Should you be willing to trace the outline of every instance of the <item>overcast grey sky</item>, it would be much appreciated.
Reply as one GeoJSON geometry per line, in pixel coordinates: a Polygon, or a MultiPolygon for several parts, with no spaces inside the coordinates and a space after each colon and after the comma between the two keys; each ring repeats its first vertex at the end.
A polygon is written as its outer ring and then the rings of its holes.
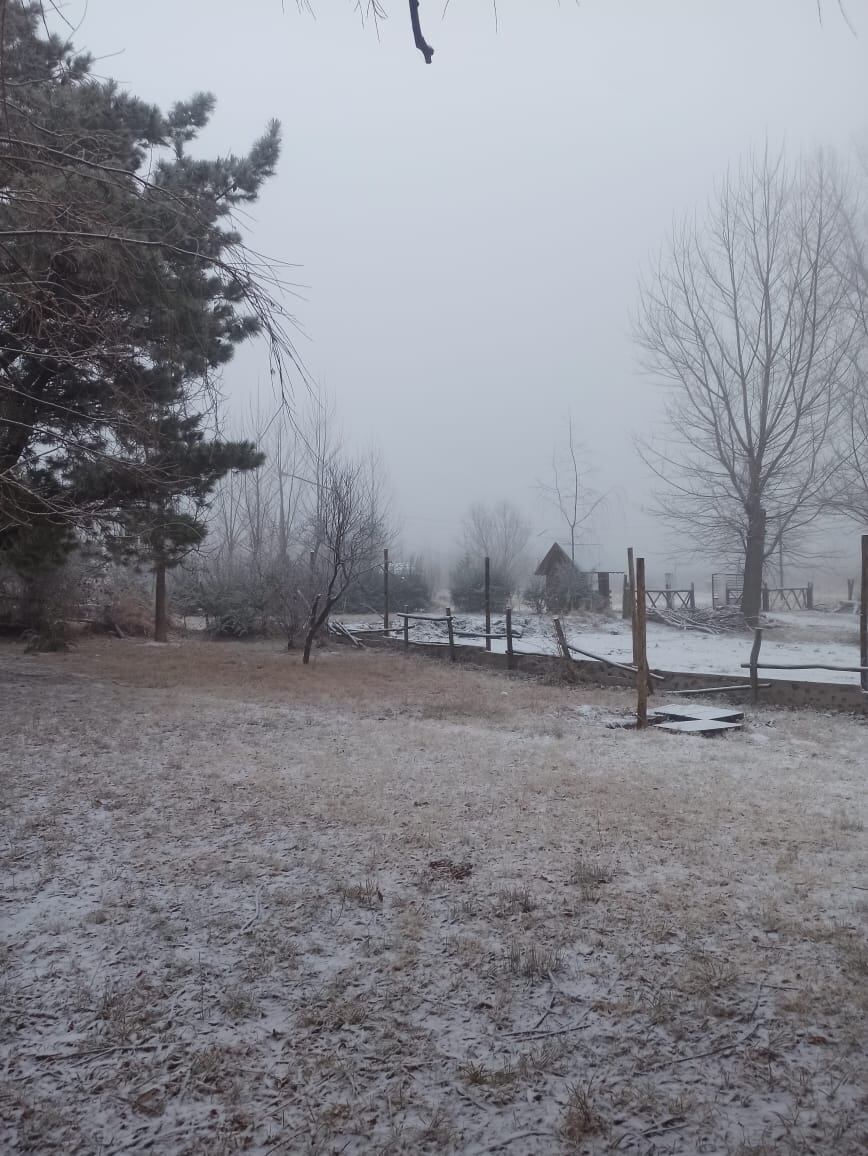
{"type": "MultiPolygon", "coordinates": [[[[619,569],[630,542],[647,554],[652,574],[677,569],[664,529],[644,512],[650,481],[631,440],[652,425],[662,395],[640,372],[631,333],[637,281],[677,216],[702,207],[717,178],[751,146],[786,143],[790,153],[831,145],[845,151],[864,140],[868,123],[868,10],[862,0],[848,0],[855,36],[828,0],[821,26],[815,0],[551,0],[498,0],[498,28],[489,0],[450,0],[422,0],[425,31],[437,54],[429,67],[412,46],[405,0],[391,0],[392,17],[379,31],[361,27],[350,0],[315,0],[316,20],[280,0],[71,0],[66,13],[81,24],[75,41],[103,59],[100,70],[162,106],[203,88],[218,95],[217,113],[203,141],[209,152],[245,149],[273,115],[284,123],[284,149],[279,172],[252,213],[250,242],[259,250],[296,263],[306,293],[295,309],[306,332],[300,347],[312,375],[335,394],[343,422],[357,443],[382,446],[409,548],[444,550],[457,538],[461,516],[472,501],[508,498],[531,515],[545,545],[559,530],[534,493],[534,481],[546,477],[565,414],[571,408],[599,487],[620,493],[594,527],[586,563],[619,569]]],[[[268,389],[267,366],[258,351],[246,350],[227,371],[227,391],[238,404],[260,383],[268,389]]],[[[685,580],[698,566],[677,566],[685,580]]]]}

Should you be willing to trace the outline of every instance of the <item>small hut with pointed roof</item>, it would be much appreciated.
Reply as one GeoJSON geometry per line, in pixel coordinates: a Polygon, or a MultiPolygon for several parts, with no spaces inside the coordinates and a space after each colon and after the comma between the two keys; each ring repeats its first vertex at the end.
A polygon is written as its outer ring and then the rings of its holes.
{"type": "Polygon", "coordinates": [[[549,610],[564,612],[574,609],[588,600],[590,589],[587,576],[580,571],[559,543],[554,542],[535,570],[535,576],[544,578],[546,604],[549,610]]]}

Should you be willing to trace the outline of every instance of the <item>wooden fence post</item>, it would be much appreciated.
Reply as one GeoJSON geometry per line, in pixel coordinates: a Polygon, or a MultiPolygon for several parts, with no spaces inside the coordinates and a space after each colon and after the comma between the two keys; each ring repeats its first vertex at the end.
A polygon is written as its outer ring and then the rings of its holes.
{"type": "MultiPolygon", "coordinates": [[[[860,603],[860,667],[868,666],[868,535],[863,535],[861,539],[861,580],[860,603]]],[[[860,675],[860,685],[862,690],[868,692],[868,673],[864,669],[860,675]]]]}
{"type": "Polygon", "coordinates": [[[405,650],[409,649],[409,616],[405,613],[403,617],[403,638],[405,650]]]}
{"type": "Polygon", "coordinates": [[[635,585],[636,591],[634,640],[636,645],[637,693],[637,728],[641,729],[647,727],[647,706],[649,675],[648,670],[646,624],[645,558],[637,558],[635,566],[635,585]]]}
{"type": "Polygon", "coordinates": [[[505,610],[506,634],[507,669],[510,670],[514,669],[513,635],[512,634],[512,608],[508,605],[505,610]]]}
{"type": "Polygon", "coordinates": [[[696,607],[695,594],[695,583],[691,581],[690,589],[689,602],[689,606],[691,611],[695,611],[696,607]]]}
{"type": "Polygon", "coordinates": [[[760,650],[762,642],[762,629],[756,629],[750,656],[750,674],[751,700],[754,705],[758,704],[759,696],[758,668],[757,667],[760,650]]]}
{"type": "Polygon", "coordinates": [[[451,607],[447,607],[446,612],[450,660],[454,663],[456,660],[453,623],[451,607]]]}
{"type": "Polygon", "coordinates": [[[553,623],[561,655],[567,662],[571,662],[571,656],[563,628],[560,618],[557,617],[553,619],[553,623]]]}
{"type": "Polygon", "coordinates": [[[385,631],[388,631],[390,626],[389,601],[389,552],[387,548],[384,551],[383,575],[384,573],[384,603],[383,626],[385,631]]]}
{"type": "Polygon", "coordinates": [[[851,578],[847,578],[847,589],[848,587],[847,600],[848,602],[852,602],[854,599],[855,579],[851,578]]]}
{"type": "Polygon", "coordinates": [[[634,558],[634,551],[631,546],[628,550],[628,576],[630,592],[632,634],[632,656],[633,664],[635,667],[637,660],[637,609],[636,582],[634,558]]]}
{"type": "Polygon", "coordinates": [[[490,559],[487,555],[484,560],[484,599],[485,621],[485,650],[491,652],[491,613],[490,590],[490,559]]]}
{"type": "Polygon", "coordinates": [[[623,579],[622,604],[622,620],[632,619],[632,608],[631,604],[629,583],[627,574],[625,573],[623,579]]]}
{"type": "Polygon", "coordinates": [[[813,582],[808,582],[806,589],[806,608],[809,610],[813,610],[813,582]]]}

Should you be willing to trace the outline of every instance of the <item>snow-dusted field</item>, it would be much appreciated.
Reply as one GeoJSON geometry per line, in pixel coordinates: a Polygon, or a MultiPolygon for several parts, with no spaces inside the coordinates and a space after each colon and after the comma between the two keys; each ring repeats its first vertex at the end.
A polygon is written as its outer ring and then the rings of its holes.
{"type": "MultiPolygon", "coordinates": [[[[772,625],[765,629],[760,661],[769,663],[818,664],[850,667],[859,665],[858,617],[820,612],[791,612],[764,616],[772,625]]],[[[752,640],[750,631],[712,635],[690,630],[680,630],[664,624],[649,622],[647,628],[649,662],[654,668],[673,671],[748,676],[742,664],[748,663],[752,640]]],[[[629,624],[614,616],[586,615],[565,619],[568,641],[577,647],[622,663],[632,662],[632,644],[629,624]]],[[[516,652],[554,654],[559,651],[549,616],[515,615],[515,621],[523,636],[514,645],[516,652]]],[[[810,668],[796,671],[763,671],[763,678],[859,684],[859,674],[810,668]]],[[[418,641],[446,642],[445,627],[432,623],[415,623],[410,637],[418,641]]],[[[456,629],[481,632],[485,629],[483,616],[458,616],[456,629]]],[[[483,639],[456,637],[462,645],[483,646],[483,639]]],[[[492,649],[505,652],[505,640],[493,639],[492,649]]],[[[502,616],[493,616],[493,629],[505,629],[502,616]]]]}
{"type": "Polygon", "coordinates": [[[0,843],[0,1151],[46,1153],[492,1153],[864,1153],[868,1144],[868,866],[866,722],[842,716],[761,712],[740,733],[712,740],[608,729],[603,722],[630,707],[627,694],[553,687],[383,652],[322,652],[307,671],[276,646],[191,643],[168,647],[99,640],[66,655],[29,657],[0,649],[2,839],[0,843]]]}

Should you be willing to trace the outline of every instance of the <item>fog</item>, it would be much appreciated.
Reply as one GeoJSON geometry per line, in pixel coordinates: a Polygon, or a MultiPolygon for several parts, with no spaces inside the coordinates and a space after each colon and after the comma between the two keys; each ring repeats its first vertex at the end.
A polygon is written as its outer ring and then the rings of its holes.
{"type": "MultiPolygon", "coordinates": [[[[579,5],[553,0],[497,0],[497,23],[487,0],[423,1],[423,22],[436,56],[428,67],[413,46],[404,2],[394,1],[389,21],[362,27],[350,0],[315,0],[315,18],[277,0],[242,5],[226,0],[75,0],[65,8],[79,44],[101,59],[96,69],[162,106],[203,88],[217,94],[218,108],[201,146],[210,153],[245,150],[272,116],[283,123],[284,147],[278,175],[250,214],[248,240],[255,249],[296,265],[299,348],[312,378],[334,395],[346,433],[359,446],[378,445],[388,469],[404,549],[445,555],[457,540],[462,516],[471,502],[509,499],[532,518],[539,555],[564,532],[534,486],[549,479],[551,454],[571,410],[594,486],[611,497],[585,533],[580,562],[620,570],[628,543],[647,555],[651,574],[699,578],[715,560],[688,561],[647,509],[652,480],[634,450],[634,438],[658,422],[663,394],[641,371],[632,334],[639,279],[679,216],[701,211],[717,180],[750,147],[785,145],[790,155],[828,145],[848,154],[864,139],[868,110],[868,15],[853,2],[851,31],[834,2],[825,3],[821,22],[815,0],[588,0],[579,5]]],[[[228,367],[224,384],[229,406],[240,415],[258,389],[274,405],[264,352],[250,345],[228,367]]],[[[848,557],[813,565],[819,579],[828,567],[853,570],[848,557]]]]}

